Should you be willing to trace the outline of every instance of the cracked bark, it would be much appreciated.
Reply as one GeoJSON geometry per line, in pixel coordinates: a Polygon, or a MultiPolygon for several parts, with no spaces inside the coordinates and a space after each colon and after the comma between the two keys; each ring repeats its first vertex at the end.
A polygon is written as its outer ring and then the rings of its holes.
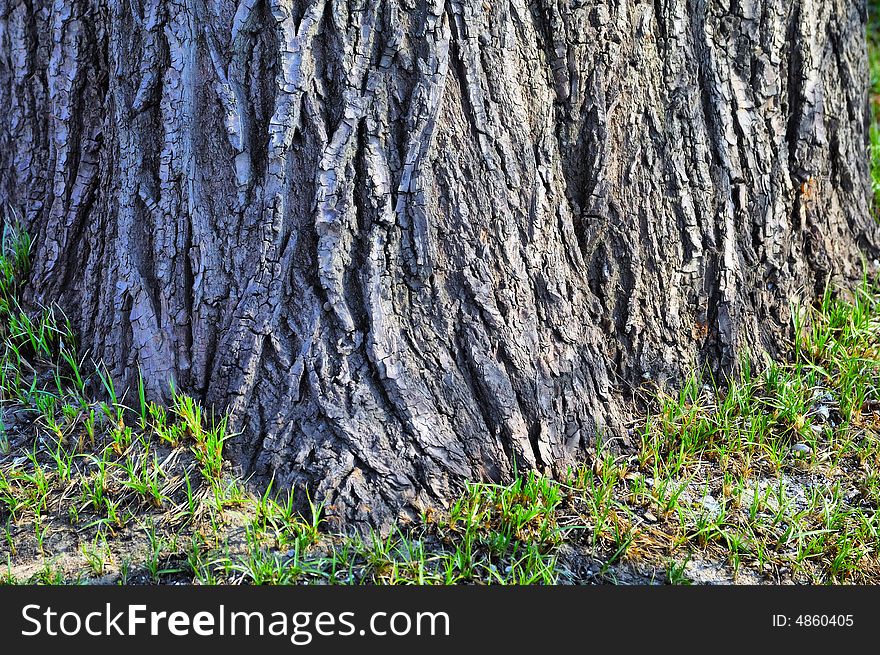
{"type": "Polygon", "coordinates": [[[140,368],[153,397],[165,395],[169,379],[230,416],[239,435],[229,444],[231,458],[246,472],[308,491],[336,520],[383,526],[449,499],[464,479],[508,480],[516,466],[560,474],[598,438],[626,437],[630,389],[645,379],[674,382],[696,365],[729,371],[741,353],[780,355],[791,333],[790,302],[811,300],[830,278],[855,279],[880,242],[869,209],[864,1],[828,0],[475,1],[235,0],[0,0],[0,201],[18,212],[37,241],[28,301],[63,305],[93,356],[105,360],[120,385],[132,385],[140,368]]]}

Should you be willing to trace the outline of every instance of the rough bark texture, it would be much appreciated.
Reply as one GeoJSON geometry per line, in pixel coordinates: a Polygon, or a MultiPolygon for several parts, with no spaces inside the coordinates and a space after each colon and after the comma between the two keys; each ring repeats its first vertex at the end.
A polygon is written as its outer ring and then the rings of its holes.
{"type": "Polygon", "coordinates": [[[120,384],[132,383],[140,367],[152,395],[166,394],[169,379],[231,416],[238,431],[229,451],[246,472],[306,489],[336,517],[381,525],[448,499],[464,479],[505,480],[516,467],[562,473],[595,438],[626,435],[627,389],[645,379],[675,379],[696,365],[723,371],[743,352],[779,354],[791,332],[790,301],[811,299],[830,277],[860,275],[862,251],[872,259],[880,239],[869,213],[864,0],[437,0],[0,0],[0,201],[18,211],[36,242],[30,301],[62,304],[94,357],[105,360],[120,384]]]}

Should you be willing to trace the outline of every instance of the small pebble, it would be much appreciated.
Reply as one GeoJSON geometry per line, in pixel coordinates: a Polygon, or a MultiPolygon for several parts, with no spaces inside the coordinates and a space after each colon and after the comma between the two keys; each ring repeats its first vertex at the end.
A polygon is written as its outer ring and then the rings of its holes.
{"type": "Polygon", "coordinates": [[[811,453],[812,449],[807,444],[799,443],[792,446],[792,451],[796,456],[805,455],[811,453]]]}
{"type": "Polygon", "coordinates": [[[720,510],[720,505],[716,499],[710,494],[703,497],[700,501],[701,506],[712,514],[717,514],[720,510]]]}

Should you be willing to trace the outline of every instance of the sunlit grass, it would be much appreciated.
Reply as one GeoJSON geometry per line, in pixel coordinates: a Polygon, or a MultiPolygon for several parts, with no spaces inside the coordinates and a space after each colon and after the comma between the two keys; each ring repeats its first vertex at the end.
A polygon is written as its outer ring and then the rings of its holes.
{"type": "Polygon", "coordinates": [[[875,217],[880,216],[880,4],[872,0],[868,5],[869,19],[867,33],[870,82],[870,100],[872,119],[869,132],[870,140],[872,186],[874,197],[874,207],[875,217]]]}

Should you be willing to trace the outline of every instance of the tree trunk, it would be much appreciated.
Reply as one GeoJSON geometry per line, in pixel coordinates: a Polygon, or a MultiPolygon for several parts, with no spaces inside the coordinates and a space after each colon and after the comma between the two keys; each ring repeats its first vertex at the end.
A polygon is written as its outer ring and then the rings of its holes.
{"type": "Polygon", "coordinates": [[[675,381],[696,365],[729,371],[742,353],[780,355],[791,335],[791,302],[811,300],[830,278],[857,278],[880,242],[870,211],[865,0],[510,0],[381,0],[178,0],[0,0],[0,200],[19,215],[36,241],[28,301],[62,305],[92,356],[105,362],[120,385],[132,385],[141,370],[152,396],[167,394],[169,380],[231,416],[239,435],[228,445],[233,461],[257,479],[304,488],[336,518],[381,526],[447,500],[465,479],[503,480],[528,467],[560,475],[597,439],[625,438],[632,390],[646,379],[675,381]]]}

